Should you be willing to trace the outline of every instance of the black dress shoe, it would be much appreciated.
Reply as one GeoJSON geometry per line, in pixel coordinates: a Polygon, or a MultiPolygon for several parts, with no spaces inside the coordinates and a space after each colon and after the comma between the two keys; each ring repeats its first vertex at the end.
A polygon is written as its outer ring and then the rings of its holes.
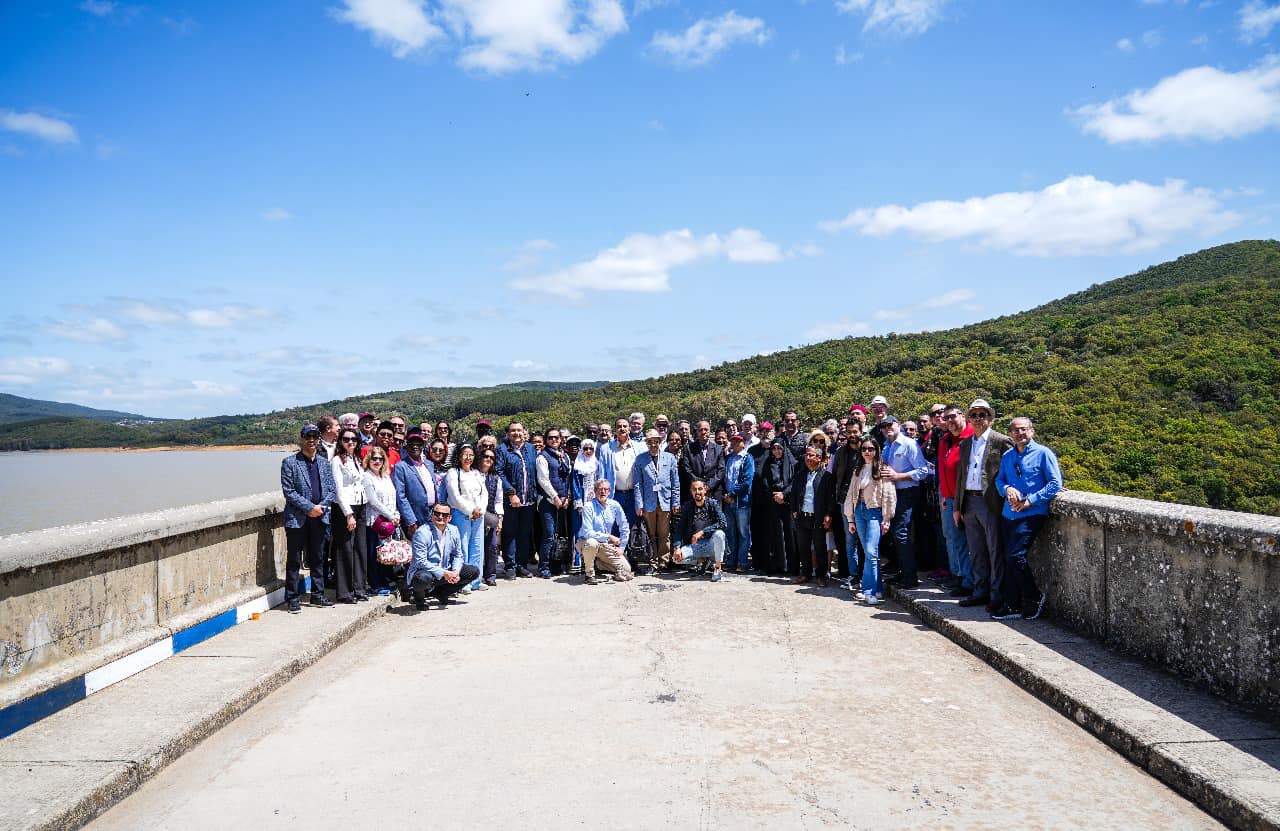
{"type": "Polygon", "coordinates": [[[314,607],[320,607],[322,608],[335,606],[334,602],[323,596],[315,596],[313,595],[310,600],[310,605],[314,607]]]}
{"type": "Polygon", "coordinates": [[[958,605],[962,607],[969,607],[984,606],[990,604],[990,598],[986,596],[975,596],[971,594],[970,596],[960,601],[958,605]]]}
{"type": "Polygon", "coordinates": [[[428,602],[424,599],[416,602],[416,609],[419,611],[424,611],[428,610],[428,602]]]}
{"type": "Polygon", "coordinates": [[[957,586],[949,592],[949,597],[966,598],[971,596],[973,592],[972,588],[968,588],[961,586],[957,586]]]}

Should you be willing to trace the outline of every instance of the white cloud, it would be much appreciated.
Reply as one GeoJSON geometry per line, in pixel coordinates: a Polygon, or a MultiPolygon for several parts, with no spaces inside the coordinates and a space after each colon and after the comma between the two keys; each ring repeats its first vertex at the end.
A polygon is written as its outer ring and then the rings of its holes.
{"type": "Polygon", "coordinates": [[[578,63],[594,55],[609,38],[627,30],[626,18],[620,0],[442,0],[440,18],[464,45],[458,63],[465,68],[500,73],[523,69],[540,70],[552,68],[561,63],[578,63]]]}
{"type": "Polygon", "coordinates": [[[122,340],[128,338],[128,333],[113,321],[103,317],[99,317],[84,321],[71,321],[61,320],[52,322],[44,327],[45,331],[60,338],[85,343],[98,343],[122,340]]]}
{"type": "Polygon", "coordinates": [[[742,42],[763,45],[769,38],[771,34],[762,19],[741,16],[732,10],[717,18],[706,18],[697,21],[684,32],[679,34],[662,31],[655,33],[649,45],[650,50],[669,58],[675,66],[684,68],[703,66],[736,43],[742,42]]]}
{"type": "Polygon", "coordinates": [[[502,265],[502,269],[508,271],[521,271],[536,267],[541,265],[547,252],[556,250],[558,246],[549,240],[541,239],[533,239],[522,244],[518,252],[510,259],[502,265]]]}
{"type": "Polygon", "coordinates": [[[68,374],[73,368],[68,361],[59,357],[18,357],[16,358],[0,358],[0,384],[9,385],[28,385],[38,383],[51,377],[68,374]]]}
{"type": "Polygon", "coordinates": [[[900,309],[877,309],[873,315],[874,319],[878,321],[901,320],[905,320],[910,316],[908,311],[900,309]]]}
{"type": "Polygon", "coordinates": [[[5,109],[0,109],[0,129],[25,134],[55,144],[75,144],[80,141],[73,126],[66,121],[32,112],[21,113],[5,109]]]}
{"type": "Polygon", "coordinates": [[[1239,223],[1239,214],[1223,209],[1216,195],[1206,189],[1188,188],[1183,180],[1168,180],[1161,186],[1133,180],[1119,185],[1089,176],[1073,176],[1039,191],[1008,192],[958,201],[931,201],[911,207],[892,205],[856,210],[842,220],[820,224],[826,231],[855,230],[866,236],[883,237],[902,231],[927,241],[976,240],[981,247],[1034,256],[1098,255],[1140,251],[1156,247],[1181,234],[1218,232],[1239,223]]]}
{"type": "Polygon", "coordinates": [[[423,0],[342,0],[344,9],[335,9],[331,11],[335,18],[370,33],[376,43],[389,49],[395,57],[402,58],[445,36],[444,32],[428,18],[423,0]]]}
{"type": "Polygon", "coordinates": [[[1123,38],[1116,42],[1116,47],[1119,51],[1127,53],[1132,53],[1136,47],[1130,38],[1123,38]]]}
{"type": "Polygon", "coordinates": [[[543,292],[575,299],[590,291],[666,292],[670,290],[670,270],[701,260],[722,257],[734,262],[773,262],[783,259],[782,251],[758,230],[739,228],[723,236],[714,233],[699,237],[687,229],[671,231],[661,235],[633,234],[614,247],[601,252],[590,261],[579,263],[562,270],[534,277],[515,280],[510,285],[518,290],[543,292]]]}
{"type": "Polygon", "coordinates": [[[438,338],[434,336],[425,334],[406,334],[395,339],[393,346],[397,348],[417,348],[431,346],[437,343],[438,338]]]}
{"type": "Polygon", "coordinates": [[[956,289],[942,294],[930,297],[920,304],[922,308],[940,308],[965,303],[977,296],[973,289],[956,289]]]}
{"type": "Polygon", "coordinates": [[[823,248],[812,242],[804,242],[792,247],[787,253],[788,257],[804,256],[805,257],[814,257],[821,256],[824,252],[823,248]]]}
{"type": "Polygon", "coordinates": [[[549,368],[547,364],[525,359],[518,359],[513,361],[511,365],[512,369],[522,371],[543,371],[549,368]]]}
{"type": "Polygon", "coordinates": [[[837,11],[850,14],[865,13],[867,17],[864,27],[865,32],[879,27],[904,36],[922,34],[939,21],[949,0],[836,0],[837,11]]]}
{"type": "Polygon", "coordinates": [[[842,66],[861,61],[863,58],[863,53],[860,52],[848,53],[844,44],[840,44],[836,50],[835,63],[842,66]]]}
{"type": "Polygon", "coordinates": [[[188,16],[184,15],[180,17],[166,17],[162,18],[162,23],[170,29],[179,37],[184,37],[190,34],[200,27],[198,22],[188,16]]]}
{"type": "Polygon", "coordinates": [[[1280,4],[1268,5],[1260,0],[1250,0],[1239,9],[1239,28],[1241,39],[1247,43],[1253,43],[1268,37],[1272,29],[1280,23],[1280,4]]]}
{"type": "Polygon", "coordinates": [[[265,308],[248,306],[236,304],[229,304],[217,309],[195,309],[185,313],[186,320],[196,326],[203,328],[224,328],[239,322],[261,319],[272,316],[271,310],[265,308]]]}
{"type": "Polygon", "coordinates": [[[293,217],[292,213],[286,209],[280,207],[276,207],[263,212],[262,217],[265,220],[271,222],[281,222],[291,220],[293,217]]]}
{"type": "Polygon", "coordinates": [[[141,301],[130,301],[122,310],[127,317],[140,322],[155,324],[175,322],[182,319],[182,315],[174,309],[141,301]]]}
{"type": "Polygon", "coordinates": [[[1273,56],[1251,69],[1233,73],[1206,66],[1188,69],[1163,79],[1149,90],[1137,90],[1117,99],[1066,111],[1080,122],[1085,132],[1097,134],[1109,142],[1150,141],[1167,138],[1220,140],[1239,137],[1280,125],[1280,59],[1273,56]]]}
{"type": "Polygon", "coordinates": [[[1159,31],[1154,29],[1144,32],[1141,38],[1144,46],[1150,49],[1159,46],[1163,41],[1163,36],[1159,31]]]}
{"type": "Polygon", "coordinates": [[[805,339],[817,341],[827,340],[855,335],[869,334],[870,328],[866,323],[845,317],[838,320],[816,324],[805,332],[805,339]]]}
{"type": "Polygon", "coordinates": [[[118,4],[109,0],[84,0],[76,6],[83,11],[84,11],[99,17],[107,17],[117,8],[118,4]]]}

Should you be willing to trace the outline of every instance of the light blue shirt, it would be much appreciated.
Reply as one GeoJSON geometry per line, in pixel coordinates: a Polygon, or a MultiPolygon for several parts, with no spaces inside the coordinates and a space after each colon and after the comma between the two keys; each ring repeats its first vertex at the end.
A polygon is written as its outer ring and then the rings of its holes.
{"type": "Polygon", "coordinates": [[[1003,497],[1008,486],[1014,486],[1031,505],[1019,512],[1014,512],[1006,499],[1002,511],[1003,516],[1010,519],[1048,513],[1049,504],[1064,485],[1058,459],[1052,450],[1031,440],[1024,452],[1019,453],[1016,446],[1003,454],[996,484],[999,494],[1003,497]]]}
{"type": "Polygon", "coordinates": [[[618,528],[619,547],[625,548],[629,538],[629,526],[622,507],[616,500],[609,499],[602,507],[597,499],[593,498],[584,503],[582,513],[582,524],[577,536],[581,539],[590,539],[600,542],[608,542],[614,528],[618,528]]]}
{"type": "Polygon", "coordinates": [[[802,506],[802,512],[811,514],[815,513],[814,502],[815,502],[814,493],[815,480],[819,472],[818,470],[808,471],[807,475],[804,496],[802,506]]]}
{"type": "Polygon", "coordinates": [[[406,582],[411,584],[416,574],[426,572],[438,581],[446,571],[457,571],[462,566],[462,550],[460,538],[457,528],[453,524],[446,525],[443,534],[436,529],[432,523],[418,527],[412,541],[413,558],[406,573],[406,582]]]}
{"type": "Polygon", "coordinates": [[[895,489],[915,487],[929,475],[930,469],[927,461],[915,440],[900,434],[896,441],[885,446],[882,459],[897,473],[910,473],[910,480],[895,481],[895,489]]]}

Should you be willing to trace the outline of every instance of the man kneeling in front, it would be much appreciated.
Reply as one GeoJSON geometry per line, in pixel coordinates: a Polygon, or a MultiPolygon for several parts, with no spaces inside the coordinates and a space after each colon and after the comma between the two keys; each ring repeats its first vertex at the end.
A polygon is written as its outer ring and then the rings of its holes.
{"type": "Polygon", "coordinates": [[[673,554],[674,563],[685,563],[695,560],[711,559],[715,563],[711,578],[713,582],[722,580],[722,565],[726,541],[726,520],[717,500],[707,498],[707,485],[700,480],[694,480],[690,487],[691,499],[681,507],[679,523],[679,538],[681,545],[673,554]]]}
{"type": "Polygon", "coordinates": [[[450,523],[451,511],[446,502],[438,502],[429,510],[430,524],[419,528],[414,535],[412,542],[413,557],[406,574],[406,583],[412,590],[417,609],[427,610],[427,595],[434,597],[443,609],[452,596],[480,576],[477,566],[463,563],[462,546],[457,528],[450,523]]]}
{"type": "Polygon", "coordinates": [[[629,526],[622,507],[618,502],[609,498],[611,487],[607,479],[599,478],[594,483],[594,498],[584,503],[582,509],[582,523],[578,534],[577,547],[582,557],[585,584],[597,584],[595,573],[597,566],[603,571],[613,574],[615,581],[621,582],[634,579],[624,553],[629,537],[629,526]]]}

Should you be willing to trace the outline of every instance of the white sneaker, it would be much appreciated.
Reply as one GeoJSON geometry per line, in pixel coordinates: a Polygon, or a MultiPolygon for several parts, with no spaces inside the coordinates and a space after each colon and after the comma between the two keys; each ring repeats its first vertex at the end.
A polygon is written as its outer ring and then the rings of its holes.
{"type": "Polygon", "coordinates": [[[864,592],[858,590],[855,594],[855,600],[862,601],[866,600],[867,596],[864,592]]]}
{"type": "Polygon", "coordinates": [[[882,598],[878,595],[872,594],[868,595],[866,601],[868,605],[875,605],[879,604],[883,602],[882,598]]]}
{"type": "Polygon", "coordinates": [[[472,593],[472,590],[470,586],[467,586],[462,588],[459,592],[459,594],[468,595],[472,593]]]}

